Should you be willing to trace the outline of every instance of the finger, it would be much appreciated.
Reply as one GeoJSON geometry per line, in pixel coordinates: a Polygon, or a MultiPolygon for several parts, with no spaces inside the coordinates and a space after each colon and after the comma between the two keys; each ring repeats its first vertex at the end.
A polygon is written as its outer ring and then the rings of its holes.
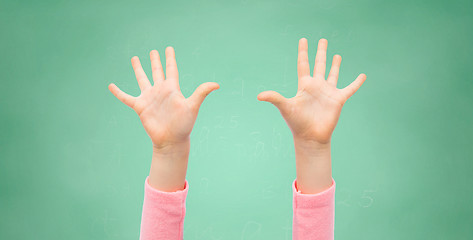
{"type": "Polygon", "coordinates": [[[137,56],[133,56],[131,60],[132,66],[134,70],[135,74],[136,77],[141,91],[149,87],[151,87],[151,84],[148,79],[141,65],[139,58],[137,56]]]}
{"type": "Polygon", "coordinates": [[[347,99],[349,98],[359,89],[366,79],[366,75],[364,74],[360,74],[350,85],[342,89],[342,93],[345,97],[347,99]]]}
{"type": "Polygon", "coordinates": [[[323,38],[319,40],[318,45],[315,62],[314,69],[314,77],[318,76],[317,77],[325,80],[326,60],[326,56],[328,41],[323,38]]]}
{"type": "Polygon", "coordinates": [[[188,99],[190,100],[194,107],[198,108],[199,110],[200,106],[204,100],[211,92],[220,88],[219,84],[218,84],[214,82],[207,82],[202,84],[201,84],[188,99]]]}
{"type": "Polygon", "coordinates": [[[135,97],[129,95],[125,93],[116,86],[115,84],[111,83],[108,87],[112,94],[122,102],[128,106],[132,108],[134,108],[133,107],[135,103],[135,97]]]}
{"type": "Polygon", "coordinates": [[[177,65],[175,57],[175,52],[173,48],[174,47],[167,47],[165,51],[166,59],[166,80],[173,81],[174,84],[178,87],[179,87],[178,76],[178,72],[177,65]]]}
{"type": "Polygon", "coordinates": [[[277,108],[281,110],[284,106],[286,102],[287,99],[277,92],[273,91],[265,91],[258,94],[257,99],[260,101],[264,101],[269,102],[276,106],[277,108]]]}
{"type": "Polygon", "coordinates": [[[298,69],[298,75],[299,79],[304,76],[310,76],[310,71],[308,57],[308,46],[307,39],[302,37],[299,41],[298,56],[298,65],[297,63],[298,69]]]}
{"type": "Polygon", "coordinates": [[[329,75],[327,79],[327,82],[333,86],[336,87],[339,75],[339,71],[342,59],[343,58],[339,55],[334,55],[332,63],[332,66],[329,75]]]}
{"type": "Polygon", "coordinates": [[[162,65],[159,54],[157,50],[152,50],[150,53],[151,66],[152,68],[153,80],[156,84],[156,82],[160,82],[164,80],[164,74],[163,70],[162,65]]]}

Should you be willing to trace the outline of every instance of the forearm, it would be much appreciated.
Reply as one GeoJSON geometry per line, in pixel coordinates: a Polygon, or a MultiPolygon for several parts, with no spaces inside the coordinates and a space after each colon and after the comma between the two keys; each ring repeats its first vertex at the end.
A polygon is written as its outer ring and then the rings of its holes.
{"type": "Polygon", "coordinates": [[[332,184],[331,152],[331,146],[330,141],[326,143],[319,143],[315,141],[303,140],[294,137],[295,152],[296,158],[296,169],[297,189],[301,191],[301,193],[308,194],[313,194],[321,192],[329,188],[332,184]]]}
{"type": "Polygon", "coordinates": [[[157,148],[153,145],[153,153],[151,166],[149,176],[149,182],[152,187],[158,190],[168,192],[173,192],[184,189],[187,169],[188,160],[190,148],[190,139],[186,140],[186,141],[161,148],[157,148]]]}

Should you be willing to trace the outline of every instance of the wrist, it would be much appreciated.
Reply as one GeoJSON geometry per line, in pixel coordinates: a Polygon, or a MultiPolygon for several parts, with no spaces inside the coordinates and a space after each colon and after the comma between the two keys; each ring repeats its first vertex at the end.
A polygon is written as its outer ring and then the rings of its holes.
{"type": "Polygon", "coordinates": [[[189,153],[190,149],[190,138],[187,138],[187,139],[177,142],[158,144],[153,143],[153,155],[160,156],[166,158],[170,158],[168,157],[174,158],[179,156],[180,155],[185,155],[189,153]],[[171,157],[171,156],[175,156],[176,157],[171,157]]]}
{"type": "Polygon", "coordinates": [[[325,151],[330,151],[331,147],[331,141],[329,140],[325,142],[321,142],[316,140],[302,139],[294,136],[293,138],[296,151],[312,152],[317,154],[318,156],[317,152],[321,154],[327,152],[325,151]]]}
{"type": "Polygon", "coordinates": [[[295,136],[294,140],[296,161],[297,188],[303,193],[317,193],[322,191],[330,186],[332,182],[331,151],[330,141],[321,143],[317,141],[297,138],[295,136]]]}
{"type": "Polygon", "coordinates": [[[152,187],[161,191],[172,192],[184,189],[190,146],[190,139],[182,142],[163,145],[157,147],[153,143],[153,153],[149,177],[149,182],[152,187]]]}

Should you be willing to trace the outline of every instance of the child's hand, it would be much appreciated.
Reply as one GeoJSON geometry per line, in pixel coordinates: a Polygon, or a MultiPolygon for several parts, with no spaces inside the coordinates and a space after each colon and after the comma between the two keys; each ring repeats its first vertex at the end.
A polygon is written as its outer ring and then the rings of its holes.
{"type": "Polygon", "coordinates": [[[154,50],[150,52],[150,55],[154,85],[152,86],[145,73],[137,56],[131,59],[132,64],[141,92],[140,96],[136,97],[131,96],[123,92],[114,84],[109,84],[109,90],[121,101],[133,109],[138,114],[143,125],[152,142],[155,149],[160,149],[187,141],[193,128],[200,106],[209,93],[219,88],[218,84],[214,82],[209,82],[201,84],[192,95],[186,99],[182,94],[179,87],[178,74],[174,49],[168,46],[165,53],[166,57],[166,79],[165,79],[158,51],[154,50]]]}
{"type": "Polygon", "coordinates": [[[171,46],[166,49],[166,79],[165,79],[162,66],[158,52],[154,50],[150,52],[153,79],[154,85],[152,86],[145,73],[137,56],[133,57],[131,61],[141,92],[140,96],[133,97],[123,92],[114,84],[109,85],[110,91],[121,101],[133,109],[138,114],[143,125],[153,144],[153,154],[149,177],[149,184],[156,189],[169,192],[173,192],[184,188],[187,169],[187,165],[190,147],[190,134],[192,130],[201,104],[209,93],[219,88],[219,84],[212,82],[202,83],[190,97],[186,99],[182,94],[180,90],[178,78],[178,73],[174,50],[171,46]]]}
{"type": "Polygon", "coordinates": [[[310,69],[308,58],[308,46],[307,39],[303,38],[299,42],[298,65],[298,90],[296,96],[288,99],[274,91],[266,91],[259,94],[257,98],[261,101],[268,101],[275,105],[280,111],[292,132],[294,139],[304,141],[314,141],[318,143],[326,143],[330,142],[331,136],[338,121],[342,107],[347,100],[356,92],[366,79],[366,74],[361,74],[348,86],[342,89],[336,88],[341,60],[341,55],[335,55],[333,59],[332,66],[327,80],[325,80],[326,59],[327,39],[319,39],[314,68],[314,77],[310,76],[310,69]]]}
{"type": "Polygon", "coordinates": [[[314,71],[314,77],[311,77],[309,68],[307,39],[303,38],[299,41],[298,68],[298,90],[296,96],[288,99],[273,91],[265,91],[258,95],[258,100],[271,102],[278,108],[293,134],[296,158],[296,188],[303,193],[312,194],[320,192],[330,187],[332,183],[331,166],[331,149],[330,145],[331,136],[338,121],[343,104],[356,92],[366,79],[366,74],[360,74],[354,82],[342,89],[336,89],[341,60],[341,56],[335,54],[327,81],[325,78],[327,39],[319,39],[314,71]]]}

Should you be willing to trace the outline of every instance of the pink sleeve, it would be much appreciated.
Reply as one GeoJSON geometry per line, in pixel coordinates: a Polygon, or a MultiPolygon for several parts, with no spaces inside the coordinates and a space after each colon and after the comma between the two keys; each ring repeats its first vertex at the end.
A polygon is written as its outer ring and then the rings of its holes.
{"type": "Polygon", "coordinates": [[[163,239],[170,240],[183,240],[183,227],[186,210],[185,203],[189,186],[187,180],[185,182],[185,188],[182,190],[174,192],[164,192],[151,187],[149,184],[149,175],[145,181],[145,189],[142,213],[140,235],[140,240],[159,240],[163,239]]]}
{"type": "Polygon", "coordinates": [[[332,177],[332,185],[328,189],[316,194],[303,194],[297,190],[297,183],[295,179],[292,186],[293,190],[293,240],[308,240],[312,239],[323,240],[334,240],[334,208],[335,182],[332,177]]]}

